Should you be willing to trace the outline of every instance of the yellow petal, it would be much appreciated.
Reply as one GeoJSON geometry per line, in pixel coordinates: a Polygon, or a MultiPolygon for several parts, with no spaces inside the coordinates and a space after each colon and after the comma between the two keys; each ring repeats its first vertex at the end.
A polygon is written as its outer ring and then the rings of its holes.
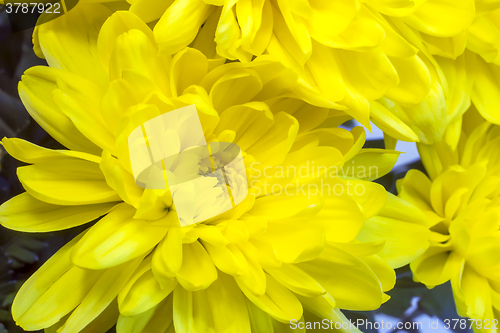
{"type": "Polygon", "coordinates": [[[357,13],[356,2],[351,0],[343,0],[336,3],[322,1],[320,0],[314,0],[310,2],[312,16],[305,22],[311,35],[314,39],[318,40],[318,36],[326,35],[327,36],[335,36],[345,29],[355,17],[357,13]]]}
{"type": "Polygon", "coordinates": [[[109,203],[81,206],[62,206],[50,204],[36,199],[25,192],[7,201],[0,206],[0,222],[3,226],[14,230],[26,232],[47,232],[67,229],[84,224],[108,213],[117,203],[109,203]]]}
{"type": "MultiPolygon", "coordinates": [[[[12,308],[12,313],[14,320],[16,320],[28,311],[33,304],[50,288],[53,283],[73,266],[70,260],[70,254],[73,247],[81,238],[85,234],[82,233],[66,244],[51,257],[23,284],[14,300],[12,308]]],[[[54,323],[58,321],[59,320],[55,320],[54,323]]]]}
{"type": "Polygon", "coordinates": [[[359,205],[364,213],[365,218],[367,219],[373,216],[377,213],[383,208],[387,201],[387,194],[383,186],[373,182],[350,180],[349,181],[354,187],[359,186],[363,187],[363,191],[353,191],[351,196],[359,205]]]}
{"type": "Polygon", "coordinates": [[[360,150],[350,161],[346,162],[339,172],[339,176],[346,179],[352,178],[370,181],[380,178],[391,171],[399,156],[400,152],[384,149],[366,148],[360,150]]]}
{"type": "Polygon", "coordinates": [[[137,220],[132,218],[135,212],[134,208],[125,204],[121,204],[93,226],[85,236],[75,247],[72,253],[72,259],[74,263],[82,267],[87,267],[93,269],[100,269],[115,266],[144,254],[151,250],[164,236],[167,228],[165,219],[154,221],[137,220]]]}
{"type": "Polygon", "coordinates": [[[269,276],[270,275],[277,280],[276,281],[280,283],[292,291],[300,295],[308,297],[313,297],[322,295],[326,293],[322,286],[314,279],[306,273],[296,266],[291,264],[284,264],[278,269],[268,271],[269,276]]]}
{"type": "Polygon", "coordinates": [[[322,225],[327,241],[332,242],[348,242],[354,239],[363,225],[366,218],[360,206],[351,194],[354,194],[355,185],[349,183],[336,178],[330,178],[321,184],[325,202],[317,214],[312,217],[312,219],[322,225]]]}
{"type": "MultiPolygon", "coordinates": [[[[119,11],[110,16],[102,26],[99,32],[97,43],[99,58],[103,68],[109,71],[109,67],[112,54],[116,39],[122,34],[127,32],[133,29],[137,29],[144,33],[151,41],[154,41],[153,31],[131,11],[119,11]]],[[[139,1],[135,1],[136,5],[139,1]]]]}
{"type": "Polygon", "coordinates": [[[274,118],[269,108],[265,103],[257,102],[252,102],[244,104],[230,107],[223,112],[220,117],[220,121],[214,132],[218,134],[225,130],[233,130],[236,134],[234,142],[243,150],[248,149],[251,145],[255,143],[272,127],[274,118]]]}
{"type": "Polygon", "coordinates": [[[144,75],[154,83],[162,92],[168,96],[170,95],[170,89],[167,72],[164,61],[157,56],[157,49],[156,45],[142,30],[133,29],[120,35],[116,38],[114,47],[111,56],[109,70],[109,75],[111,80],[122,78],[124,71],[130,70],[137,71],[144,75]]]}
{"type": "Polygon", "coordinates": [[[166,235],[155,250],[153,255],[152,264],[152,271],[162,285],[163,276],[167,278],[174,277],[180,268],[183,260],[182,241],[182,234],[180,226],[172,225],[168,230],[166,235]]]}
{"type": "Polygon", "coordinates": [[[444,283],[451,279],[454,275],[459,274],[460,266],[462,257],[453,252],[449,252],[449,247],[432,247],[414,261],[411,264],[411,268],[416,280],[423,283],[430,288],[444,283]]]}
{"type": "Polygon", "coordinates": [[[128,316],[120,315],[116,324],[117,331],[123,333],[139,333],[143,332],[154,333],[174,333],[173,324],[173,308],[172,295],[169,295],[164,301],[149,310],[134,316],[128,316]]]}
{"type": "Polygon", "coordinates": [[[202,79],[208,73],[208,60],[200,51],[190,48],[186,48],[174,56],[171,61],[170,68],[170,84],[173,96],[177,96],[182,94],[186,88],[192,85],[199,85],[202,79]]]}
{"type": "Polygon", "coordinates": [[[257,296],[252,293],[244,286],[238,283],[238,285],[248,299],[255,305],[278,321],[284,323],[288,323],[293,319],[299,320],[302,316],[302,306],[293,293],[287,289],[270,276],[266,274],[266,294],[259,296],[257,296]]]}
{"type": "Polygon", "coordinates": [[[205,289],[213,283],[217,278],[217,271],[209,255],[202,245],[197,240],[193,243],[183,245],[183,256],[182,265],[176,275],[176,277],[182,287],[188,290],[194,291],[197,290],[205,289]]]}
{"type": "Polygon", "coordinates": [[[476,78],[472,94],[472,100],[480,113],[485,119],[495,124],[500,124],[500,116],[497,110],[500,89],[499,81],[500,79],[500,67],[493,64],[488,64],[481,59],[477,59],[477,67],[476,78]]]}
{"type": "Polygon", "coordinates": [[[18,168],[17,174],[26,191],[34,197],[43,201],[54,204],[67,205],[90,204],[118,201],[120,200],[115,191],[110,188],[106,183],[100,170],[96,163],[75,159],[61,159],[54,163],[55,161],[39,163],[32,165],[18,168]]]}
{"type": "Polygon", "coordinates": [[[385,133],[396,139],[409,142],[418,142],[419,138],[411,128],[400,119],[381,104],[375,101],[370,101],[370,105],[371,109],[370,114],[375,125],[381,129],[385,133]]]}
{"type": "Polygon", "coordinates": [[[245,302],[247,306],[248,311],[252,330],[252,332],[274,332],[273,326],[274,326],[272,317],[255,305],[245,297],[245,302]]]}
{"type": "Polygon", "coordinates": [[[110,10],[104,6],[99,4],[80,4],[68,13],[55,20],[53,20],[40,26],[38,30],[38,36],[42,52],[50,67],[65,69],[73,73],[91,80],[104,87],[108,82],[108,77],[98,58],[97,45],[97,39],[99,30],[104,22],[111,14],[110,10]],[[65,30],[64,34],[57,33],[65,30]]]}
{"type": "Polygon", "coordinates": [[[257,160],[264,161],[269,165],[275,165],[283,162],[286,155],[292,146],[294,140],[298,132],[299,125],[296,119],[284,112],[281,112],[275,115],[275,121],[272,127],[262,136],[260,140],[251,146],[247,151],[247,153],[253,155],[257,160]]]}
{"type": "Polygon", "coordinates": [[[318,259],[298,264],[296,265],[319,282],[328,293],[332,295],[335,300],[337,307],[345,309],[360,310],[369,310],[378,308],[383,303],[382,290],[379,280],[367,264],[358,258],[339,248],[329,244],[327,244],[324,251],[318,259]],[[333,276],[331,272],[336,272],[333,276]]]}
{"type": "Polygon", "coordinates": [[[13,157],[23,162],[33,164],[43,162],[48,162],[53,161],[54,158],[62,158],[66,157],[71,158],[76,158],[96,163],[98,163],[102,160],[98,156],[77,151],[69,150],[54,150],[38,146],[28,141],[17,138],[4,138],[1,143],[7,152],[13,157]]]}
{"type": "Polygon", "coordinates": [[[103,151],[102,161],[101,159],[100,167],[106,179],[107,184],[117,192],[123,201],[135,207],[138,207],[140,198],[143,194],[143,189],[136,185],[135,181],[132,175],[125,170],[119,165],[118,160],[107,151],[103,151]]]}
{"type": "Polygon", "coordinates": [[[489,284],[487,279],[479,274],[469,267],[465,266],[461,282],[461,288],[463,291],[465,303],[467,307],[467,316],[474,318],[482,318],[491,308],[491,293],[489,284]]]}
{"type": "Polygon", "coordinates": [[[141,20],[147,23],[154,21],[160,18],[162,14],[166,11],[173,2],[173,0],[163,1],[139,0],[131,2],[129,11],[134,14],[138,16],[141,20]]]}
{"type": "Polygon", "coordinates": [[[151,257],[149,257],[141,263],[141,265],[133,275],[123,287],[118,296],[118,302],[120,313],[125,316],[134,316],[138,314],[146,312],[156,306],[168,296],[173,291],[177,284],[177,281],[171,277],[168,284],[164,279],[163,289],[153,275],[151,268],[151,257]]]}
{"type": "Polygon", "coordinates": [[[88,329],[88,325],[104,311],[110,305],[142,260],[142,258],[138,258],[128,263],[107,270],[99,279],[82,301],[80,305],[75,309],[66,322],[58,331],[62,333],[79,332],[85,328],[88,329]]]}
{"type": "Polygon", "coordinates": [[[406,265],[425,251],[429,245],[428,241],[430,236],[430,232],[428,228],[427,220],[422,212],[414,206],[409,203],[388,193],[388,200],[386,204],[378,214],[366,221],[365,224],[357,238],[362,241],[385,241],[386,243],[382,251],[377,254],[387,261],[393,267],[400,267],[406,265]]]}
{"type": "Polygon", "coordinates": [[[266,290],[266,276],[259,261],[259,253],[255,247],[250,243],[247,242],[238,246],[232,245],[228,245],[228,247],[236,258],[239,264],[242,268],[235,277],[236,281],[241,288],[245,288],[247,291],[259,296],[264,294],[266,290]]]}
{"type": "Polygon", "coordinates": [[[64,316],[76,307],[85,297],[103,273],[103,272],[87,270],[72,265],[69,258],[70,252],[75,243],[81,238],[77,237],[60,250],[50,259],[25,283],[16,296],[13,305],[13,316],[18,325],[22,326],[25,330],[36,330],[51,326],[56,323],[64,316]],[[80,288],[73,288],[76,282],[80,288]]]}
{"type": "Polygon", "coordinates": [[[192,292],[185,290],[179,286],[174,292],[174,322],[177,331],[186,332],[243,332],[250,333],[250,325],[248,312],[243,295],[232,278],[222,273],[217,280],[209,287],[205,290],[192,292]]]}
{"type": "Polygon", "coordinates": [[[459,34],[465,31],[472,22],[475,16],[475,8],[473,0],[466,0],[458,2],[451,0],[426,0],[412,15],[402,18],[405,22],[416,29],[431,35],[439,37],[451,37],[459,34]]]}
{"type": "Polygon", "coordinates": [[[65,113],[72,121],[81,133],[83,134],[99,147],[113,151],[114,147],[115,138],[105,125],[101,115],[93,113],[88,110],[98,110],[98,104],[87,107],[79,103],[69,91],[69,89],[61,87],[61,89],[55,89],[52,93],[54,101],[61,111],[65,113]]]}
{"type": "Polygon", "coordinates": [[[286,263],[307,261],[316,257],[321,253],[326,241],[324,231],[322,227],[306,219],[286,219],[279,221],[270,221],[265,236],[269,238],[279,258],[286,263]]]}
{"type": "Polygon", "coordinates": [[[59,142],[65,146],[73,150],[91,153],[99,156],[101,149],[80,133],[69,117],[64,114],[55,103],[52,98],[48,98],[56,87],[52,80],[53,76],[49,79],[47,77],[47,72],[55,72],[59,75],[65,72],[51,68],[45,67],[33,67],[25,72],[19,85],[19,93],[21,100],[32,117],[53,137],[59,142]]]}
{"type": "Polygon", "coordinates": [[[291,3],[287,1],[280,0],[276,1],[279,7],[279,11],[283,18],[290,33],[300,49],[303,54],[310,54],[312,46],[311,43],[311,39],[303,17],[295,14],[292,7],[294,3],[291,3]]]}
{"type": "Polygon", "coordinates": [[[253,71],[241,69],[236,69],[229,72],[216,81],[210,91],[210,97],[215,109],[221,112],[234,105],[248,103],[262,88],[263,84],[259,76],[253,71]]]}
{"type": "Polygon", "coordinates": [[[183,0],[175,0],[163,15],[155,26],[154,31],[154,35],[162,53],[167,54],[171,54],[176,53],[185,47],[193,41],[200,27],[205,20],[209,13],[211,8],[202,0],[189,1],[183,0]]]}
{"type": "Polygon", "coordinates": [[[417,105],[426,97],[430,90],[432,82],[429,70],[423,61],[417,56],[411,56],[413,57],[400,58],[390,57],[391,62],[398,74],[399,80],[399,85],[389,90],[386,96],[388,98],[404,105],[417,105]]]}

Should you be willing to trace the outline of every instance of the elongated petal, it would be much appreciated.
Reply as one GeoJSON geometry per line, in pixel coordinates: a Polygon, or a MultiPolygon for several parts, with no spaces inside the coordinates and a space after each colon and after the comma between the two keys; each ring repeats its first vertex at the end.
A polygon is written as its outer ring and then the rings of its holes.
{"type": "Polygon", "coordinates": [[[157,48],[153,41],[150,40],[147,34],[140,30],[132,29],[118,36],[115,41],[115,45],[112,52],[110,62],[109,74],[111,80],[122,78],[127,70],[137,71],[144,75],[154,83],[166,96],[170,95],[170,90],[167,72],[164,61],[157,56],[157,48]]]}
{"type": "Polygon", "coordinates": [[[53,150],[38,146],[28,141],[17,138],[2,138],[2,144],[6,151],[13,157],[23,162],[33,164],[43,162],[49,162],[56,158],[71,157],[89,161],[92,162],[99,163],[101,159],[98,156],[81,152],[70,150],[53,150]]]}
{"type": "Polygon", "coordinates": [[[322,251],[326,240],[324,230],[322,226],[306,219],[287,219],[279,221],[270,221],[265,236],[269,238],[279,258],[285,262],[289,263],[294,262],[300,262],[310,260],[318,256],[322,251]]]}
{"type": "Polygon", "coordinates": [[[323,287],[314,279],[306,273],[296,266],[291,264],[283,264],[279,269],[269,270],[268,273],[280,283],[285,286],[293,292],[303,296],[309,297],[313,297],[322,295],[326,293],[323,287]]]}
{"type": "Polygon", "coordinates": [[[132,219],[136,209],[126,204],[121,204],[91,228],[85,236],[75,247],[72,253],[72,259],[78,266],[94,269],[100,269],[115,266],[142,255],[152,249],[164,236],[168,228],[164,219],[157,221],[149,221],[132,219]]]}
{"type": "Polygon", "coordinates": [[[169,227],[167,234],[155,250],[153,255],[152,264],[152,269],[153,273],[159,281],[161,286],[165,277],[168,283],[170,277],[174,277],[179,270],[182,264],[183,258],[182,233],[180,226],[174,226],[169,227]]]}
{"type": "Polygon", "coordinates": [[[206,18],[206,16],[209,12],[210,8],[203,0],[175,0],[163,15],[159,21],[155,26],[154,33],[156,40],[160,47],[160,51],[166,54],[171,54],[176,53],[193,41],[200,27],[206,18]]]}
{"type": "Polygon", "coordinates": [[[29,194],[25,192],[7,201],[0,206],[0,222],[3,226],[14,230],[26,232],[47,232],[67,229],[84,224],[108,213],[117,203],[110,203],[96,204],[85,206],[63,206],[51,204],[38,200],[29,194]]]}
{"type": "Polygon", "coordinates": [[[115,44],[116,38],[122,34],[134,29],[140,30],[142,32],[152,41],[154,41],[154,37],[150,28],[135,15],[128,11],[118,11],[113,14],[102,26],[99,32],[97,41],[98,53],[103,68],[109,71],[109,65],[115,44]]]}
{"type": "Polygon", "coordinates": [[[158,305],[162,301],[170,294],[177,284],[177,280],[170,278],[169,284],[165,283],[161,286],[155,278],[151,270],[151,257],[149,257],[134,274],[134,275],[123,288],[118,296],[118,301],[120,313],[125,316],[133,316],[147,311],[158,305]]]}
{"type": "Polygon", "coordinates": [[[143,258],[139,258],[127,263],[107,270],[99,279],[85,297],[80,305],[75,309],[66,322],[59,331],[60,333],[78,332],[84,329],[108,307],[116,297],[129,278],[140,263],[143,258]]]}
{"type": "Polygon", "coordinates": [[[500,76],[500,70],[499,66],[493,65],[489,65],[481,59],[477,59],[477,65],[478,69],[476,73],[476,78],[472,95],[472,99],[479,112],[485,119],[495,124],[500,124],[500,117],[497,111],[498,99],[500,88],[499,80],[500,76]]]}
{"type": "Polygon", "coordinates": [[[156,306],[145,312],[132,316],[128,316],[120,315],[116,327],[117,331],[123,333],[137,333],[148,332],[155,333],[173,333],[173,309],[172,294],[169,297],[156,306]]]}
{"type": "Polygon", "coordinates": [[[170,73],[170,85],[172,89],[172,95],[174,96],[181,95],[187,87],[194,85],[198,85],[207,73],[209,64],[207,58],[198,50],[190,48],[186,48],[174,56],[171,62],[170,73]]]}
{"type": "Polygon", "coordinates": [[[136,185],[135,181],[132,175],[125,170],[119,163],[117,159],[112,156],[108,151],[104,151],[102,160],[100,164],[100,168],[105,176],[107,184],[116,191],[123,201],[135,207],[138,207],[140,199],[144,191],[136,185]]]}
{"type": "Polygon", "coordinates": [[[192,292],[185,290],[179,286],[174,292],[174,324],[177,331],[184,332],[199,332],[203,331],[224,332],[243,332],[250,333],[250,325],[248,313],[243,295],[232,278],[226,275],[221,274],[217,280],[209,287],[205,290],[201,291],[192,292]]]}
{"type": "Polygon", "coordinates": [[[338,307],[343,309],[364,310],[376,309],[382,304],[383,298],[382,288],[379,281],[376,276],[367,264],[353,255],[332,245],[327,245],[324,251],[319,258],[308,262],[297,264],[297,266],[310,275],[320,283],[335,300],[338,307]],[[332,275],[331,272],[337,272],[332,275]]]}
{"type": "Polygon", "coordinates": [[[102,86],[108,83],[108,77],[99,60],[97,50],[97,39],[99,30],[104,22],[111,14],[110,10],[104,6],[99,4],[91,5],[81,4],[66,14],[57,19],[44,24],[39,27],[38,36],[43,54],[48,63],[52,67],[65,69],[93,81],[102,86]],[[61,35],[58,31],[65,31],[61,35]]]}
{"type": "Polygon", "coordinates": [[[277,320],[284,323],[288,323],[293,319],[299,320],[302,316],[302,305],[294,295],[294,294],[287,289],[270,276],[266,274],[266,294],[259,296],[257,296],[252,293],[244,286],[238,283],[238,285],[248,299],[263,311],[267,313],[272,317],[277,320]]]}
{"type": "Polygon", "coordinates": [[[20,167],[17,172],[19,179],[28,193],[38,199],[49,203],[63,205],[71,205],[103,203],[116,201],[120,200],[116,192],[107,185],[99,168],[98,164],[84,160],[72,159],[59,159],[57,163],[51,162],[38,163],[35,165],[20,167]]]}
{"type": "Polygon", "coordinates": [[[200,243],[197,241],[193,243],[183,245],[183,256],[182,265],[176,275],[179,282],[185,289],[194,291],[207,288],[209,286],[217,279],[217,271],[209,255],[200,243]]]}
{"type": "Polygon", "coordinates": [[[474,0],[467,0],[459,2],[451,0],[428,0],[423,3],[416,12],[409,16],[404,18],[405,22],[411,26],[419,30],[432,35],[440,37],[450,37],[458,34],[464,31],[472,22],[475,16],[474,0]]]}
{"type": "Polygon", "coordinates": [[[27,330],[36,330],[51,326],[56,323],[79,304],[101,276],[103,272],[86,270],[73,265],[70,260],[70,252],[75,243],[79,240],[81,236],[79,236],[65,246],[55,255],[50,259],[25,283],[18,293],[13,305],[13,316],[17,323],[27,330]],[[75,282],[80,288],[74,288],[75,282]]]}
{"type": "Polygon", "coordinates": [[[340,176],[347,179],[351,178],[355,178],[363,180],[371,181],[379,178],[390,172],[398,159],[400,153],[392,150],[370,148],[360,149],[358,154],[345,164],[340,172],[340,176]]]}
{"type": "Polygon", "coordinates": [[[34,67],[26,71],[19,85],[19,95],[29,113],[49,134],[66,147],[73,150],[91,153],[98,155],[100,154],[100,148],[93,143],[82,134],[78,130],[69,117],[63,113],[51,98],[43,98],[40,96],[50,96],[55,87],[53,83],[45,78],[42,73],[48,71],[46,67],[34,67]]]}
{"type": "Polygon", "coordinates": [[[69,270],[72,266],[70,259],[70,254],[73,247],[81,238],[84,233],[82,233],[69,242],[53,255],[47,262],[24,283],[13,302],[12,311],[14,320],[20,317],[27,312],[40,296],[49,289],[53,282],[56,280],[69,270]]]}
{"type": "Polygon", "coordinates": [[[378,254],[393,267],[400,267],[407,264],[424,252],[429,245],[430,232],[428,228],[427,220],[423,213],[414,206],[409,203],[388,193],[389,196],[386,204],[379,214],[367,220],[357,239],[364,241],[386,241],[385,248],[378,254]]]}

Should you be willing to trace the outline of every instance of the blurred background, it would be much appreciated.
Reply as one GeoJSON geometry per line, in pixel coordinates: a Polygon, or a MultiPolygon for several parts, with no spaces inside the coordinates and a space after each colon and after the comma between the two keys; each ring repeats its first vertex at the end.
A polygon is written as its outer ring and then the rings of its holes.
{"type": "MultiPolygon", "coordinates": [[[[32,120],[20,101],[17,92],[17,86],[22,74],[27,68],[38,65],[46,65],[45,61],[36,57],[32,50],[31,29],[13,33],[4,6],[0,6],[0,137],[19,137],[48,148],[59,149],[63,148],[32,120]]],[[[360,327],[362,331],[370,333],[387,333],[406,332],[410,333],[451,332],[445,329],[443,320],[457,318],[450,285],[446,284],[435,288],[431,291],[421,284],[413,282],[408,266],[397,270],[397,283],[395,288],[388,293],[392,299],[376,311],[366,312],[355,312],[345,311],[346,316],[352,320],[363,319],[373,322],[377,321],[392,322],[394,327],[397,322],[422,322],[423,329],[409,329],[405,330],[389,329],[372,329],[360,327]],[[440,321],[439,328],[431,330],[427,327],[429,321],[440,321]]],[[[55,252],[78,233],[90,225],[59,232],[36,234],[16,232],[0,227],[0,333],[25,332],[16,326],[10,314],[10,307],[16,293],[25,280],[34,272],[55,252]]],[[[395,181],[403,177],[409,169],[414,168],[424,171],[414,143],[398,142],[397,150],[404,152],[400,157],[393,171],[377,181],[386,187],[388,191],[395,193],[395,181]]],[[[23,164],[13,159],[0,146],[0,204],[24,191],[16,176],[16,169],[23,164]]],[[[377,148],[384,148],[383,133],[374,126],[373,133],[367,132],[368,140],[364,147],[377,148]]],[[[342,126],[349,129],[358,125],[355,121],[350,121],[342,126]]],[[[458,329],[454,332],[470,332],[470,330],[458,329]]]]}

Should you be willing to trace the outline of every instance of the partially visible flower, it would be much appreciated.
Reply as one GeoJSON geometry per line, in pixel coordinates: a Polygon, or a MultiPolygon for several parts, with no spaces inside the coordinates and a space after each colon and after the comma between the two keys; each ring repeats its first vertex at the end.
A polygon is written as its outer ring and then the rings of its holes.
{"type": "Polygon", "coordinates": [[[459,315],[480,320],[472,325],[476,332],[498,332],[498,325],[492,325],[494,319],[500,319],[500,159],[500,127],[483,120],[476,109],[472,108],[465,113],[463,121],[463,130],[458,147],[454,150],[443,141],[432,146],[419,145],[419,152],[429,177],[417,170],[410,170],[404,179],[398,184],[399,196],[416,206],[425,213],[430,224],[432,232],[430,248],[420,257],[410,264],[415,278],[431,288],[451,280],[453,292],[459,315]]]}
{"type": "Polygon", "coordinates": [[[18,139],[3,139],[6,152],[29,165],[18,169],[18,176],[26,191],[0,207],[0,221],[5,227],[28,232],[44,232],[70,228],[102,217],[98,222],[64,247],[24,284],[13,303],[14,318],[25,330],[48,328],[62,332],[100,332],[117,323],[117,332],[167,331],[188,332],[269,332],[286,328],[290,321],[316,316],[337,321],[345,320],[339,309],[373,310],[389,298],[383,293],[393,287],[395,280],[394,268],[406,264],[426,250],[429,232],[419,211],[405,201],[386,194],[382,186],[369,182],[391,170],[399,153],[390,150],[362,149],[366,136],[362,127],[347,131],[335,126],[346,119],[339,111],[314,106],[296,98],[297,74],[264,55],[246,64],[211,61],[199,50],[184,47],[174,55],[160,55],[151,29],[132,13],[119,11],[112,15],[103,5],[80,5],[65,15],[38,28],[36,39],[50,67],[34,67],[26,72],[19,86],[20,96],[34,120],[69,150],[49,150],[18,139]],[[180,228],[170,191],[141,189],[134,183],[127,144],[129,133],[149,119],[190,104],[196,105],[207,142],[234,142],[242,149],[251,195],[233,209],[198,224],[180,228]]]}

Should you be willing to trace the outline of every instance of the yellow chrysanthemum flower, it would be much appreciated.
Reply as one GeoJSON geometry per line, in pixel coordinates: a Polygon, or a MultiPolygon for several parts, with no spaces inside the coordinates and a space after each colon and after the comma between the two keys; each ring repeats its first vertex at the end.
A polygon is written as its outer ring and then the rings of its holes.
{"type": "Polygon", "coordinates": [[[32,233],[67,229],[102,217],[98,222],[62,248],[25,283],[13,302],[13,317],[26,330],[49,328],[48,332],[103,332],[117,323],[117,332],[277,332],[288,327],[290,320],[325,318],[334,322],[346,320],[339,309],[373,310],[389,298],[383,292],[392,288],[396,279],[393,268],[403,266],[425,251],[430,233],[423,215],[414,206],[386,193],[382,186],[369,182],[391,170],[398,155],[395,151],[362,148],[366,137],[361,127],[348,131],[334,126],[346,120],[339,112],[311,105],[295,97],[297,81],[294,72],[264,56],[246,64],[211,61],[197,49],[184,48],[174,55],[160,55],[151,29],[130,11],[113,13],[104,6],[82,4],[63,16],[39,27],[36,38],[50,67],[33,67],[26,72],[19,86],[20,96],[34,120],[69,150],[49,150],[19,139],[3,139],[6,152],[29,165],[18,168],[18,176],[26,192],[1,205],[0,222],[8,228],[32,233]],[[132,175],[127,139],[133,130],[151,118],[191,104],[196,105],[207,142],[233,142],[242,149],[251,195],[233,209],[198,224],[180,228],[170,191],[138,188],[132,175]],[[291,168],[300,172],[282,175],[291,168]]]}
{"type": "Polygon", "coordinates": [[[485,121],[473,107],[464,116],[464,131],[455,152],[448,144],[441,142],[432,146],[419,145],[420,154],[428,175],[412,169],[398,185],[400,197],[420,208],[426,215],[432,230],[431,245],[425,253],[410,264],[415,278],[430,288],[450,280],[459,315],[479,320],[472,325],[476,332],[498,332],[498,326],[492,321],[500,319],[500,194],[498,184],[500,180],[500,127],[485,121]]]}

